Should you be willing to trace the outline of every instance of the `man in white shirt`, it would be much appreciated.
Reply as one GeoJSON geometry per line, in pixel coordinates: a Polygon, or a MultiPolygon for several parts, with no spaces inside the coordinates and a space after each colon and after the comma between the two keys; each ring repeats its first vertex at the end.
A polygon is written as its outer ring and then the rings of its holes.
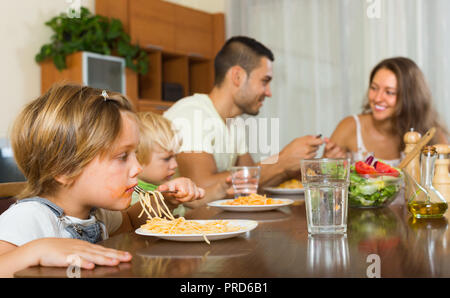
{"type": "MultiPolygon", "coordinates": [[[[163,115],[173,122],[183,138],[183,145],[177,157],[180,175],[191,178],[197,185],[204,188],[223,181],[230,175],[229,171],[232,166],[252,166],[256,165],[246,147],[245,140],[245,128],[239,127],[231,127],[229,119],[238,119],[241,114],[257,115],[266,97],[271,97],[270,83],[272,79],[272,63],[274,59],[273,53],[263,45],[252,38],[237,36],[228,40],[217,55],[214,62],[215,74],[215,85],[209,94],[196,94],[178,101],[163,115]]],[[[295,139],[277,154],[276,162],[264,162],[258,163],[261,167],[260,186],[276,185],[290,178],[299,178],[300,172],[299,159],[315,157],[317,150],[324,141],[316,136],[306,136],[295,139]]]]}

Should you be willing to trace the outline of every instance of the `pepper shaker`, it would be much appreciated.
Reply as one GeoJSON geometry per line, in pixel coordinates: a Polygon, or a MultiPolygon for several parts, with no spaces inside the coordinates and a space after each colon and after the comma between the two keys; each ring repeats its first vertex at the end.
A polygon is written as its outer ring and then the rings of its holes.
{"type": "Polygon", "coordinates": [[[433,178],[433,186],[443,195],[447,202],[450,202],[450,178],[449,174],[450,156],[449,158],[450,150],[450,145],[446,144],[438,144],[434,146],[438,155],[438,157],[435,162],[435,174],[433,178]]]}
{"type": "MultiPolygon", "coordinates": [[[[405,151],[404,149],[405,156],[414,149],[415,145],[419,142],[421,138],[421,134],[415,131],[412,127],[411,130],[404,135],[405,151]]],[[[408,173],[416,182],[420,182],[420,156],[419,153],[414,159],[413,158],[403,170],[408,173]]],[[[411,196],[411,191],[413,191],[408,184],[405,190],[405,201],[407,205],[408,200],[411,196]]]]}

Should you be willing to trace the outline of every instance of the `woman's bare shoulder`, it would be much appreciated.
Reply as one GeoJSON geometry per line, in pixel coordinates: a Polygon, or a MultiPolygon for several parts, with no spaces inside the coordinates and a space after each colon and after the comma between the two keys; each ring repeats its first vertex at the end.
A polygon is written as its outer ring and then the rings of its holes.
{"type": "Polygon", "coordinates": [[[372,121],[372,115],[370,114],[362,114],[358,115],[359,119],[363,126],[364,125],[370,125],[370,124],[372,121]]]}
{"type": "Polygon", "coordinates": [[[330,139],[341,147],[344,148],[348,149],[351,147],[351,143],[352,143],[356,136],[356,124],[355,120],[353,116],[348,116],[343,119],[339,122],[330,138],[330,139]]]}
{"type": "Polygon", "coordinates": [[[354,133],[356,130],[356,124],[355,120],[353,116],[349,116],[347,117],[346,117],[340,121],[335,130],[335,134],[336,133],[347,135],[354,134],[354,133]]]}

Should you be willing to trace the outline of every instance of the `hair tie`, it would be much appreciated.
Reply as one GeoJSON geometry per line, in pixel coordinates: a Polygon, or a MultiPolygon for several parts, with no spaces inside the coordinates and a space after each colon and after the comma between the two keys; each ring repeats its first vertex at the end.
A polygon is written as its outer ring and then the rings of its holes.
{"type": "Polygon", "coordinates": [[[103,90],[101,95],[104,99],[104,101],[108,101],[106,100],[110,98],[109,97],[106,91],[104,90],[103,90]]]}

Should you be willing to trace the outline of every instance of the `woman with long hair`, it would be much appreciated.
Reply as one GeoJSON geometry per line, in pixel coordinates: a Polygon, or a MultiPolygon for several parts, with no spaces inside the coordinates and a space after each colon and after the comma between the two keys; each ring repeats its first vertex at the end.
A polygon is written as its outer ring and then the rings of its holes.
{"type": "Polygon", "coordinates": [[[448,143],[448,132],[444,124],[440,122],[438,112],[433,108],[432,96],[423,74],[414,61],[404,57],[396,57],[383,60],[373,68],[370,75],[369,86],[367,93],[367,98],[361,114],[347,117],[340,122],[333,133],[324,151],[324,157],[341,157],[351,153],[353,161],[364,159],[367,155],[372,154],[378,159],[382,159],[387,163],[394,166],[400,162],[405,145],[403,139],[404,134],[412,129],[423,135],[432,127],[436,127],[437,132],[429,144],[448,143]]]}

